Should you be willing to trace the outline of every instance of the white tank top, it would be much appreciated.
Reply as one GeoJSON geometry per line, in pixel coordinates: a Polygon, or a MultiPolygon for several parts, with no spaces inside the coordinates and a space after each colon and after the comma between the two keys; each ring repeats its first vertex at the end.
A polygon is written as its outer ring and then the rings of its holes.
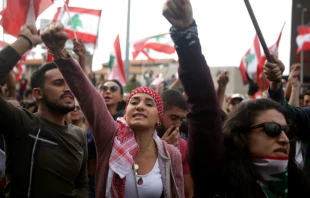
{"type": "Polygon", "coordinates": [[[160,198],[162,194],[163,190],[163,186],[158,160],[158,158],[153,168],[148,174],[144,175],[136,175],[136,179],[134,178],[134,174],[135,174],[133,170],[127,175],[126,174],[125,193],[125,198],[138,198],[137,194],[136,185],[137,185],[139,196],[139,198],[160,198]],[[140,178],[144,181],[142,185],[140,185],[137,183],[140,178]]]}

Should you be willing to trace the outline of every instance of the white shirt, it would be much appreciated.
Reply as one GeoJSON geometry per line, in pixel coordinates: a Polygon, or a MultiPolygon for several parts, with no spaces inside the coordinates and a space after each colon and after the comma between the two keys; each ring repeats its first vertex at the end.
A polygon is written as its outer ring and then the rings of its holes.
{"type": "Polygon", "coordinates": [[[302,147],[301,143],[302,144],[300,140],[296,140],[296,152],[295,159],[297,163],[298,166],[302,169],[304,165],[304,159],[302,151],[302,147]]]}
{"type": "Polygon", "coordinates": [[[126,174],[125,193],[125,198],[134,198],[138,197],[137,194],[136,185],[137,185],[139,196],[139,198],[160,198],[162,194],[163,190],[163,186],[158,160],[158,158],[153,168],[148,174],[144,175],[136,175],[135,179],[134,176],[135,174],[133,170],[127,175],[126,174]],[[144,182],[140,185],[137,183],[140,178],[144,182]]]}

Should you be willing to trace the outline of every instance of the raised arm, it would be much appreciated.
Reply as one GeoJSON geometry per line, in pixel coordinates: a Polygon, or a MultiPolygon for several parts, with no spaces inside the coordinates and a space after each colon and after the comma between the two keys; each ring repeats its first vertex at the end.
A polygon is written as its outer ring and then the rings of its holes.
{"type": "MultiPolygon", "coordinates": [[[[34,26],[30,25],[25,25],[21,28],[20,35],[24,36],[19,36],[15,42],[0,51],[0,81],[4,80],[6,76],[10,73],[13,68],[20,59],[22,55],[34,46],[41,43],[41,39],[37,31],[34,26]]],[[[14,131],[19,133],[23,131],[19,130],[13,130],[14,127],[17,128],[21,125],[25,125],[29,124],[28,120],[20,120],[28,118],[28,116],[21,116],[27,114],[20,109],[15,107],[7,102],[4,98],[5,97],[0,95],[0,125],[2,128],[1,132],[5,138],[10,135],[14,135],[14,131]],[[7,124],[9,123],[15,123],[13,124],[7,124]]]]}
{"type": "Polygon", "coordinates": [[[41,39],[36,30],[35,26],[29,25],[25,25],[21,27],[20,35],[22,35],[18,37],[17,40],[10,45],[1,50],[0,57],[0,81],[2,81],[9,73],[20,59],[22,55],[32,48],[34,46],[40,43],[41,43],[41,39]]]}
{"type": "Polygon", "coordinates": [[[16,90],[16,85],[14,75],[11,71],[8,75],[7,73],[6,80],[6,82],[8,90],[7,98],[8,97],[16,98],[17,97],[16,90]]]}
{"type": "MultiPolygon", "coordinates": [[[[295,107],[299,107],[299,100],[300,90],[301,84],[299,80],[300,72],[300,65],[298,64],[296,64],[291,67],[291,71],[289,76],[287,84],[290,84],[291,89],[291,93],[289,99],[289,104],[295,106],[295,107]]],[[[286,87],[288,87],[287,85],[286,87]]]]}
{"type": "Polygon", "coordinates": [[[169,89],[174,89],[178,90],[182,85],[180,80],[178,77],[172,84],[169,89]]]}
{"type": "Polygon", "coordinates": [[[276,57],[272,56],[274,60],[274,63],[266,62],[264,69],[264,71],[267,76],[267,77],[271,83],[268,91],[269,93],[269,97],[273,100],[280,103],[285,109],[287,109],[290,119],[295,123],[293,124],[297,124],[297,130],[296,130],[298,138],[303,141],[308,141],[310,138],[310,132],[309,134],[310,126],[310,107],[305,107],[301,108],[290,105],[288,103],[284,96],[281,79],[282,79],[282,74],[284,70],[284,66],[282,62],[278,59],[276,57]]]}
{"type": "Polygon", "coordinates": [[[226,158],[226,154],[225,150],[221,124],[220,108],[209,68],[203,55],[202,55],[200,43],[198,37],[197,27],[192,15],[192,8],[189,1],[175,0],[169,0],[165,3],[163,14],[172,25],[170,32],[175,43],[180,65],[178,70],[180,79],[188,98],[187,102],[190,104],[190,111],[187,116],[189,128],[188,155],[189,164],[194,184],[194,197],[210,197],[213,193],[213,187],[219,178],[218,167],[222,165],[226,158]]]}
{"type": "Polygon", "coordinates": [[[225,107],[223,106],[225,95],[226,87],[229,81],[229,78],[228,73],[229,72],[225,71],[224,72],[220,74],[217,78],[217,81],[218,85],[216,89],[217,99],[218,97],[219,104],[223,110],[225,107]]]}
{"type": "Polygon", "coordinates": [[[64,30],[64,26],[59,22],[49,24],[41,33],[42,40],[45,44],[54,55],[54,60],[72,92],[77,99],[93,133],[97,148],[97,152],[99,156],[103,152],[107,145],[109,143],[113,140],[115,133],[117,129],[117,125],[110,114],[107,108],[104,100],[100,93],[96,89],[89,80],[78,63],[76,62],[65,48],[65,44],[68,38],[68,34],[64,30]]]}
{"type": "Polygon", "coordinates": [[[74,39],[73,42],[74,46],[73,50],[78,57],[78,61],[81,67],[85,74],[86,74],[86,49],[84,43],[83,44],[82,40],[78,39],[74,39]]]}

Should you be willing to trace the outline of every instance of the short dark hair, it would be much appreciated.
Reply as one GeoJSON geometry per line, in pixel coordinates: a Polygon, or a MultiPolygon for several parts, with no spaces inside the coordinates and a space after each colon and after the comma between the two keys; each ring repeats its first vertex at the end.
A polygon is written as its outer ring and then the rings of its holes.
{"type": "Polygon", "coordinates": [[[306,91],[303,95],[303,99],[305,95],[306,97],[306,95],[309,96],[310,96],[310,91],[306,91]]]}
{"type": "Polygon", "coordinates": [[[117,80],[115,79],[110,79],[112,80],[108,80],[104,81],[103,85],[104,84],[107,82],[113,82],[117,84],[120,88],[120,92],[122,96],[123,94],[123,87],[121,83],[117,80]]]}
{"type": "Polygon", "coordinates": [[[32,94],[32,90],[31,89],[27,89],[27,91],[26,89],[23,95],[24,99],[25,98],[30,95],[32,94]]]}
{"type": "Polygon", "coordinates": [[[188,110],[188,109],[185,98],[184,97],[180,91],[172,89],[169,89],[162,92],[161,96],[164,106],[164,111],[166,111],[172,109],[173,107],[177,107],[183,110],[188,110]]]}
{"type": "Polygon", "coordinates": [[[55,69],[57,69],[57,65],[53,62],[49,62],[51,63],[46,63],[46,64],[38,68],[38,70],[33,73],[31,77],[31,88],[33,89],[39,87],[43,88],[44,83],[45,79],[45,73],[50,70],[55,69]]]}

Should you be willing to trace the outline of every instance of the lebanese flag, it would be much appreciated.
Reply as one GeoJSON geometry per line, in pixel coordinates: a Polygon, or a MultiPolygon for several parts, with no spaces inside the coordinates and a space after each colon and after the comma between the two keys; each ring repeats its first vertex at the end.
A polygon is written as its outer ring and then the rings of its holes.
{"type": "Polygon", "coordinates": [[[244,85],[248,83],[248,79],[246,74],[246,72],[251,79],[252,79],[252,73],[253,73],[257,72],[257,68],[259,61],[261,57],[260,45],[259,40],[257,34],[254,39],[254,41],[253,45],[246,53],[243,57],[240,64],[239,68],[244,85]]]}
{"type": "Polygon", "coordinates": [[[80,39],[86,43],[91,43],[95,45],[96,45],[97,35],[98,35],[99,25],[101,14],[101,10],[88,9],[84,8],[72,7],[68,7],[69,13],[65,11],[63,7],[59,7],[54,17],[53,21],[60,21],[64,26],[65,30],[69,35],[69,39],[74,39],[74,31],[76,31],[76,34],[79,40],[80,39]],[[69,14],[72,20],[72,24],[69,16],[69,14]]]}
{"type": "Polygon", "coordinates": [[[145,38],[138,41],[134,42],[133,46],[135,51],[133,53],[133,59],[135,59],[138,55],[141,52],[147,56],[149,58],[147,59],[152,59],[149,55],[147,51],[147,49],[150,49],[159,52],[167,54],[172,54],[176,51],[175,50],[174,44],[171,38],[169,33],[164,33],[166,34],[161,34],[145,38]]]}
{"type": "Polygon", "coordinates": [[[0,41],[0,50],[1,50],[8,45],[9,45],[9,44],[3,41],[0,41]]]}
{"type": "Polygon", "coordinates": [[[47,52],[46,59],[46,63],[53,62],[53,56],[47,52]]]}
{"type": "Polygon", "coordinates": [[[21,26],[25,24],[35,24],[35,22],[38,16],[45,10],[50,6],[53,4],[53,0],[8,0],[6,8],[3,10],[1,12],[2,17],[0,21],[0,24],[3,28],[5,32],[6,33],[16,37],[19,35],[21,26]]]}
{"type": "Polygon", "coordinates": [[[121,51],[119,35],[117,35],[113,48],[110,55],[109,66],[108,64],[109,69],[108,78],[110,80],[115,79],[119,81],[122,85],[126,85],[127,84],[125,72],[122,58],[121,51]]]}
{"type": "MultiPolygon", "coordinates": [[[[66,0],[65,3],[66,4],[62,7],[60,9],[56,14],[58,14],[57,16],[55,15],[53,19],[53,22],[56,22],[59,17],[61,16],[61,19],[64,14],[66,10],[65,7],[66,5],[68,8],[69,2],[69,0],[66,0]]],[[[49,52],[48,54],[48,50],[47,49],[46,56],[46,62],[48,63],[53,61],[53,57],[49,52]]]]}
{"type": "Polygon", "coordinates": [[[301,51],[306,51],[310,50],[310,27],[299,27],[298,31],[298,35],[296,39],[297,45],[298,45],[297,54],[301,51]]]}
{"type": "MultiPolygon", "coordinates": [[[[259,89],[263,91],[267,88],[268,88],[270,84],[268,80],[265,77],[265,81],[263,85],[262,74],[263,76],[263,70],[265,62],[267,59],[265,55],[263,55],[260,59],[257,70],[257,82],[259,89]]],[[[285,23],[284,23],[281,30],[277,40],[275,44],[274,44],[268,48],[271,55],[272,54],[278,57],[279,52],[278,51],[281,38],[283,29],[285,25],[285,23]]]]}
{"type": "Polygon", "coordinates": [[[150,85],[151,88],[155,88],[160,85],[160,84],[164,82],[163,74],[161,73],[159,73],[155,78],[151,84],[150,85]]]}

